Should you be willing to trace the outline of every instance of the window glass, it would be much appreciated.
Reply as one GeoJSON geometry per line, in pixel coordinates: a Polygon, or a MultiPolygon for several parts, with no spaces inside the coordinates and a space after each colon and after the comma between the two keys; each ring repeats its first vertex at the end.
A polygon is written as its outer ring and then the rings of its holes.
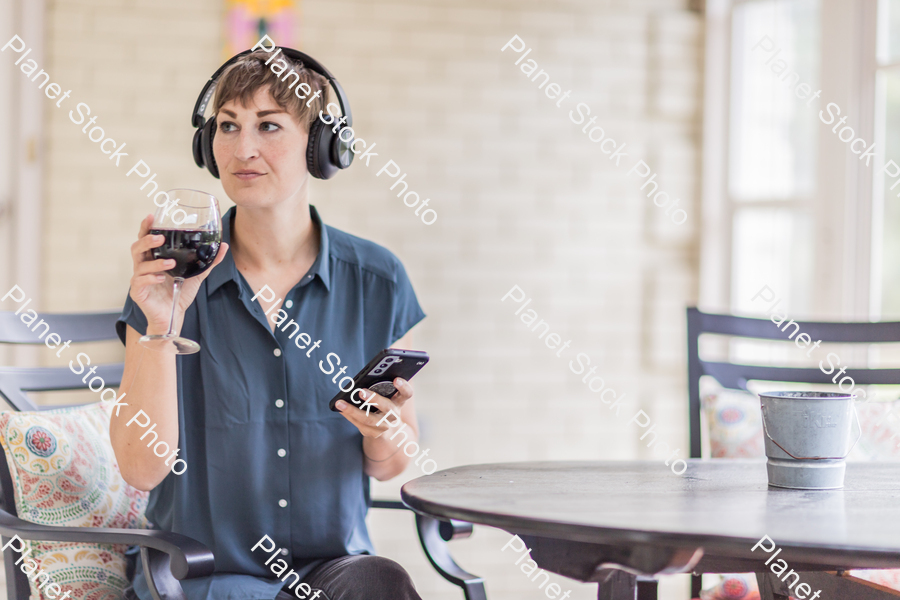
{"type": "Polygon", "coordinates": [[[809,215],[801,209],[751,207],[736,210],[734,217],[733,237],[731,309],[734,314],[759,314],[764,312],[771,303],[752,299],[764,286],[768,286],[774,296],[781,299],[780,307],[801,318],[806,317],[810,306],[813,268],[813,223],[809,215]]]}
{"type": "MultiPolygon", "coordinates": [[[[883,235],[881,251],[881,312],[879,320],[900,320],[900,200],[897,196],[900,186],[890,189],[900,179],[878,174],[884,176],[883,235]]],[[[881,96],[879,104],[884,107],[883,121],[885,129],[883,136],[885,147],[885,160],[893,159],[895,163],[900,164],[900,70],[892,69],[879,72],[879,83],[877,87],[881,96]]]]}
{"type": "Polygon", "coordinates": [[[900,61],[900,0],[880,0],[878,17],[879,35],[878,53],[879,61],[883,64],[900,61]]]}
{"type": "Polygon", "coordinates": [[[815,181],[818,101],[812,98],[818,89],[819,49],[819,13],[817,0],[766,1],[740,3],[733,10],[730,160],[729,192],[733,200],[782,200],[809,197],[814,193],[815,181]]]}
{"type": "MultiPolygon", "coordinates": [[[[805,318],[809,313],[810,293],[813,288],[813,223],[809,215],[801,209],[755,207],[751,206],[735,211],[733,223],[733,238],[731,308],[733,314],[750,314],[764,318],[772,306],[782,314],[788,313],[790,317],[805,318]]],[[[761,343],[745,339],[732,339],[729,344],[729,361],[746,364],[793,364],[799,357],[785,344],[761,343]]]]}

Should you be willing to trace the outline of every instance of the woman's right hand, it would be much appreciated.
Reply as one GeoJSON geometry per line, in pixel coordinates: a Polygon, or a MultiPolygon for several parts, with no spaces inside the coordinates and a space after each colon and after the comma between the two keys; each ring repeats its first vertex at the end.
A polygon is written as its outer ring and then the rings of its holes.
{"type": "MultiPolygon", "coordinates": [[[[148,320],[147,335],[167,333],[172,307],[174,280],[164,272],[175,267],[175,259],[154,259],[151,251],[164,243],[164,235],[149,235],[154,216],[149,214],[141,223],[137,241],[131,247],[133,262],[133,275],[130,282],[130,296],[141,309],[148,320]]],[[[211,267],[199,275],[186,279],[182,287],[178,305],[175,309],[175,331],[180,331],[186,309],[193,303],[201,283],[223,259],[228,249],[228,244],[222,243],[211,267]]]]}

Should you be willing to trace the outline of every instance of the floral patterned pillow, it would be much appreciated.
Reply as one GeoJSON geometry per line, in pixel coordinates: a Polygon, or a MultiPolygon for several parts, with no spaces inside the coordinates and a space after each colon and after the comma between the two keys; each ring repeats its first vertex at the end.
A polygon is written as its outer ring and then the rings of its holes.
{"type": "MultiPolygon", "coordinates": [[[[754,574],[720,574],[712,577],[719,579],[713,587],[706,586],[700,595],[700,600],[760,600],[760,595],[754,574]]],[[[711,576],[704,576],[704,580],[711,578],[711,576]]]]}
{"type": "Polygon", "coordinates": [[[892,570],[852,570],[848,573],[855,577],[896,590],[900,590],[900,570],[894,569],[892,570]]]}
{"type": "MultiPolygon", "coordinates": [[[[144,515],[149,495],[128,485],[121,477],[109,439],[110,404],[93,404],[88,406],[31,413],[9,412],[0,413],[0,439],[12,477],[17,512],[23,520],[50,526],[130,528],[148,528],[149,524],[144,515]]],[[[49,575],[49,581],[70,594],[66,597],[87,600],[118,600],[127,586],[125,545],[45,542],[32,542],[25,540],[23,544],[24,556],[18,567],[31,579],[32,599],[49,600],[46,575],[36,576],[42,571],[49,575]],[[39,583],[45,584],[44,589],[37,588],[39,583]]]]}
{"type": "Polygon", "coordinates": [[[749,392],[724,388],[716,384],[706,386],[701,402],[708,427],[710,448],[712,458],[754,458],[764,456],[764,443],[761,415],[760,402],[757,396],[749,392]]]}

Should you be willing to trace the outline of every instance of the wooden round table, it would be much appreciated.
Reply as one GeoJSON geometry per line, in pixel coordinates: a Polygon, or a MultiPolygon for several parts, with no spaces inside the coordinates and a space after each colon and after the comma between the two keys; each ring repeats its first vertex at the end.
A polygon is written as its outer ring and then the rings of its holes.
{"type": "Polygon", "coordinates": [[[442,519],[455,519],[499,528],[520,536],[541,568],[582,581],[600,582],[600,598],[635,598],[641,577],[680,572],[711,573],[758,572],[772,589],[763,591],[763,598],[778,598],[779,584],[766,562],[774,552],[805,580],[834,591],[823,598],[835,600],[850,592],[854,600],[889,597],[869,586],[863,591],[858,581],[823,573],[856,568],[900,568],[900,462],[848,463],[844,489],[827,491],[788,490],[767,487],[765,460],[690,460],[685,475],[677,476],[660,462],[533,462],[463,466],[413,480],[402,486],[402,500],[416,511],[442,519]],[[777,547],[767,554],[768,541],[754,552],[752,548],[767,536],[777,547]]]}

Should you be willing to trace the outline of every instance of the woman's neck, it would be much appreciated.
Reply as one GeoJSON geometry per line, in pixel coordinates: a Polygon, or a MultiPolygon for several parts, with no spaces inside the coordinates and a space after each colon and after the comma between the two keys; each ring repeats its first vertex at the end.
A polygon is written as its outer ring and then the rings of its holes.
{"type": "Polygon", "coordinates": [[[283,203],[275,207],[259,208],[236,207],[231,238],[231,250],[236,266],[241,270],[250,270],[254,272],[267,272],[285,269],[298,268],[305,271],[315,260],[319,247],[319,233],[311,217],[308,201],[292,203],[283,203]]]}

